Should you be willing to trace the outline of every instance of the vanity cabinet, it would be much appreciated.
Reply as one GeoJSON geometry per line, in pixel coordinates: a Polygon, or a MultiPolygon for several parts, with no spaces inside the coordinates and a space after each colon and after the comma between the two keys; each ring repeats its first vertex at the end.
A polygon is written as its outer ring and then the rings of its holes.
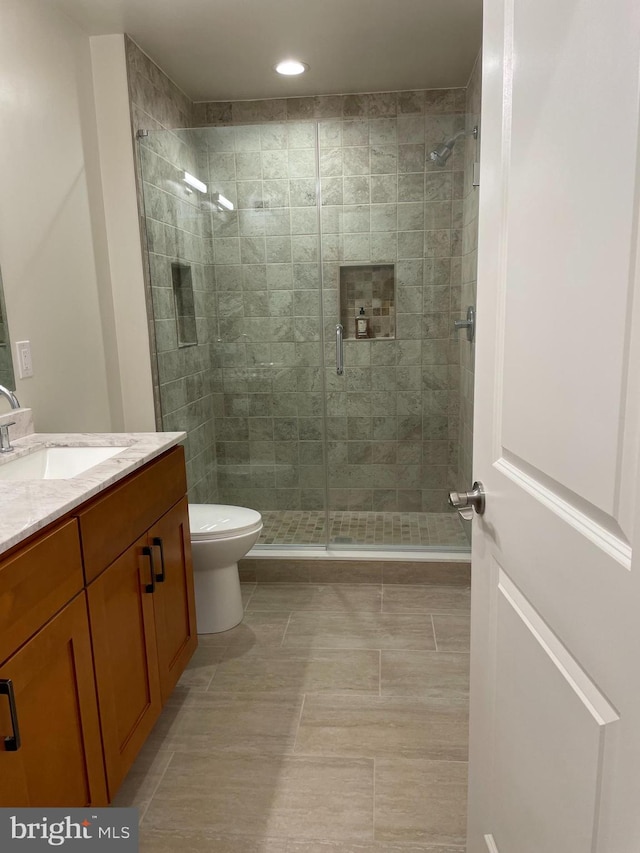
{"type": "Polygon", "coordinates": [[[162,707],[195,649],[197,642],[189,537],[187,500],[183,498],[90,584],[87,591],[94,648],[94,659],[101,718],[106,770],[110,796],[114,795],[158,717],[162,707]]]}
{"type": "Polygon", "coordinates": [[[50,530],[0,563],[0,678],[0,805],[27,806],[106,805],[107,799],[87,608],[83,587],[83,573],[77,521],[73,519],[50,530]]]}
{"type": "Polygon", "coordinates": [[[161,697],[164,704],[170,695],[196,648],[197,640],[193,575],[187,500],[185,496],[161,518],[149,532],[149,546],[155,556],[156,579],[155,593],[153,597],[161,697]]]}
{"type": "Polygon", "coordinates": [[[175,448],[157,461],[90,504],[78,516],[83,552],[108,789],[113,797],[156,721],[164,704],[197,645],[185,469],[182,448],[175,448]]]}
{"type": "Polygon", "coordinates": [[[80,507],[0,560],[0,806],[78,806],[107,804],[114,796],[197,645],[184,455],[178,446],[80,507]]]}
{"type": "Polygon", "coordinates": [[[157,719],[162,708],[156,646],[156,633],[153,594],[150,590],[151,565],[146,535],[133,545],[90,585],[87,591],[94,649],[95,670],[100,709],[106,771],[110,795],[115,793],[157,719]]]}

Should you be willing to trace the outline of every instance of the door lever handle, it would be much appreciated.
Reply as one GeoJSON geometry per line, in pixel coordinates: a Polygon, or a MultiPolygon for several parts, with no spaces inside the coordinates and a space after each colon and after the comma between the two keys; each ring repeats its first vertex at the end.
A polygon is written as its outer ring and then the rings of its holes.
{"type": "Polygon", "coordinates": [[[486,501],[484,488],[481,482],[477,481],[473,485],[472,490],[460,493],[455,491],[449,492],[449,505],[457,510],[461,517],[465,520],[472,520],[474,512],[479,515],[484,514],[486,501]]]}

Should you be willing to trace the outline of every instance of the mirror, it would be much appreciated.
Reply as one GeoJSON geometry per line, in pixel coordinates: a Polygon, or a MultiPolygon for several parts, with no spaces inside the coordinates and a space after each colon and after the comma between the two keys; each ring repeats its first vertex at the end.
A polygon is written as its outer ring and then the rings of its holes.
{"type": "Polygon", "coordinates": [[[1,271],[0,272],[0,384],[13,391],[16,389],[11,350],[11,344],[6,316],[6,313],[1,271]]]}

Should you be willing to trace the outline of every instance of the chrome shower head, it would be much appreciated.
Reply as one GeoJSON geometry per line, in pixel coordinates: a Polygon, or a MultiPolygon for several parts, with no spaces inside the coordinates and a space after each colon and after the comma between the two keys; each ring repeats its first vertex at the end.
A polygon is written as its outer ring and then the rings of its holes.
{"type": "Polygon", "coordinates": [[[444,166],[453,152],[453,147],[455,143],[455,139],[451,139],[439,144],[430,153],[430,158],[437,166],[444,166]]]}
{"type": "Polygon", "coordinates": [[[453,149],[458,139],[467,135],[477,139],[478,135],[478,127],[476,126],[469,132],[462,130],[438,145],[430,152],[429,156],[432,162],[439,166],[444,166],[453,152],[453,149]]]}

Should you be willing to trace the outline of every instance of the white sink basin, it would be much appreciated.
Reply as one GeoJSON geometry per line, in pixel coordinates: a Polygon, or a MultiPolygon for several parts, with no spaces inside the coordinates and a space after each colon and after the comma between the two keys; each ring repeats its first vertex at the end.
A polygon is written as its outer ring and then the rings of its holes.
{"type": "Polygon", "coordinates": [[[18,480],[22,481],[31,480],[69,479],[79,475],[91,468],[125,450],[127,448],[109,446],[85,447],[49,447],[40,449],[26,455],[5,461],[0,460],[0,480],[18,480]]]}

